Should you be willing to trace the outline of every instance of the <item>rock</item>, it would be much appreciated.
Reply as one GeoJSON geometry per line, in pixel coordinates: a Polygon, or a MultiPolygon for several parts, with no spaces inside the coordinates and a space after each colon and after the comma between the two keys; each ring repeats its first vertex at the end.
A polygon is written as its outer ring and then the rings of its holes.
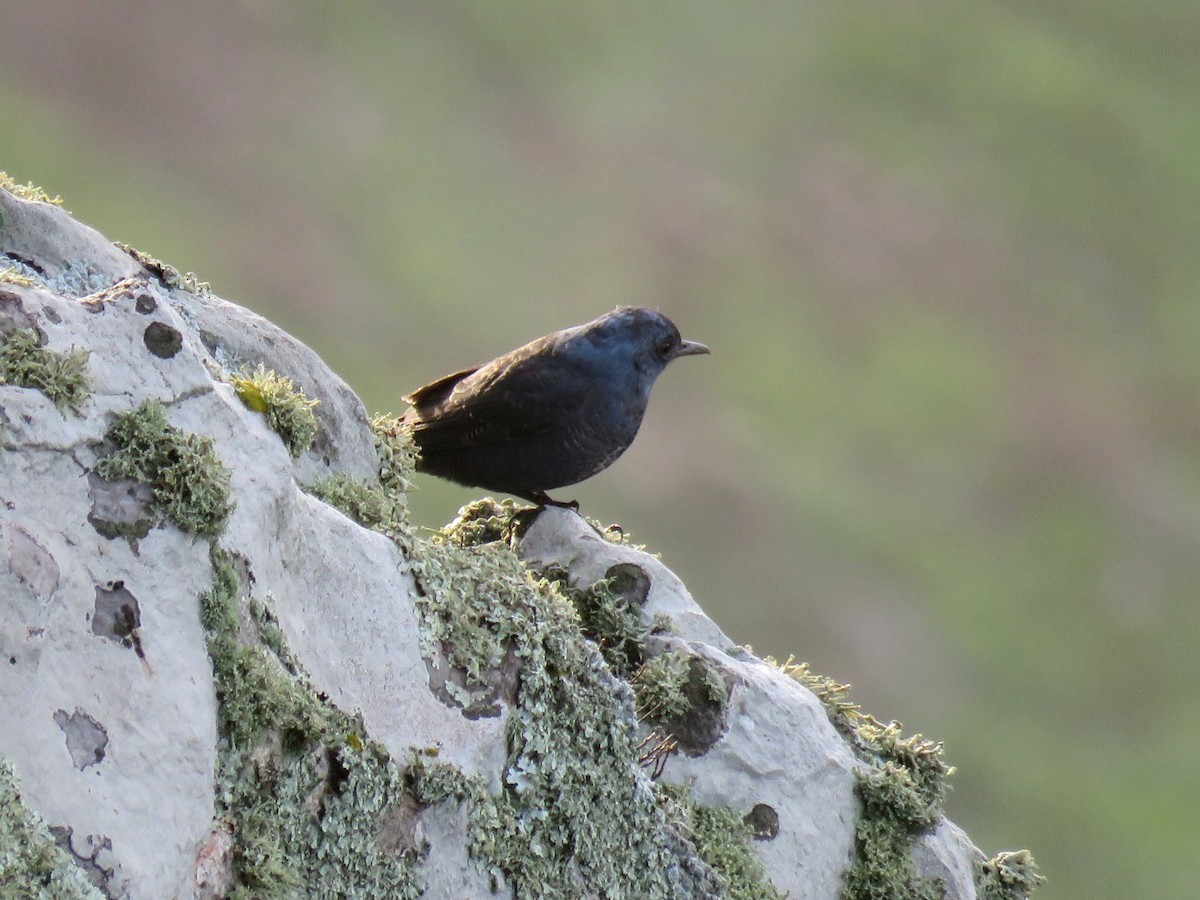
{"type": "MultiPolygon", "coordinates": [[[[116,247],[56,207],[0,190],[0,316],[0,340],[36,333],[38,360],[86,386],[85,399],[57,403],[35,385],[0,381],[0,675],[4,818],[26,823],[0,831],[0,875],[35,892],[53,881],[62,896],[218,898],[240,887],[308,896],[482,897],[498,892],[655,896],[840,897],[863,815],[855,773],[882,767],[881,745],[853,732],[799,680],[743,651],[717,628],[670,571],[650,555],[608,541],[576,514],[551,508],[534,517],[483,506],[440,540],[416,539],[404,513],[407,447],[387,422],[370,423],[359,399],[312,351],[259,316],[211,295],[192,277],[116,247]],[[308,450],[290,449],[229,381],[262,365],[316,400],[317,439],[308,450]],[[629,630],[629,672],[583,636],[565,597],[601,589],[629,630]],[[634,710],[654,695],[658,713],[634,710]]],[[[898,858],[945,883],[947,898],[971,898],[981,853],[930,804],[929,821],[898,837],[898,858]]],[[[914,774],[927,757],[908,749],[914,774]]]]}

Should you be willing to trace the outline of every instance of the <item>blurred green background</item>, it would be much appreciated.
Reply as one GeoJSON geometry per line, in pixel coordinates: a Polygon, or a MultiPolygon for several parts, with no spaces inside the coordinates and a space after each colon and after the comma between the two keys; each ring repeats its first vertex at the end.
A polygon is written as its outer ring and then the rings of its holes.
{"type": "MultiPolygon", "coordinates": [[[[796,656],[847,682],[866,709],[942,740],[957,774],[947,810],[986,851],[1029,846],[1050,880],[1040,898],[1194,897],[1200,834],[1200,651],[1200,303],[1200,4],[1119,0],[984,3],[426,2],[55,3],[7,0],[0,10],[0,167],[60,194],[79,219],[212,282],[215,292],[271,317],[317,349],[377,411],[401,411],[403,391],[625,302],[661,308],[714,355],[673,365],[659,383],[640,440],[613,468],[572,492],[589,515],[621,524],[662,556],[730,635],[764,653],[796,656]]],[[[441,524],[474,493],[421,478],[415,505],[422,523],[441,524]]]]}

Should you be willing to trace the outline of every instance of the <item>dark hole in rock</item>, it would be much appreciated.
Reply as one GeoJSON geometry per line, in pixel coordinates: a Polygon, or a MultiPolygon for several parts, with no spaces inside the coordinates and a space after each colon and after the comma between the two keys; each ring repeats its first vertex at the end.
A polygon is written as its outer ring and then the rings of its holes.
{"type": "Polygon", "coordinates": [[[729,698],[737,681],[735,677],[722,671],[713,661],[698,657],[692,657],[689,662],[688,679],[682,690],[690,705],[689,710],[681,716],[663,721],[663,727],[677,740],[679,750],[691,757],[702,756],[719,741],[728,728],[728,714],[729,698]],[[712,678],[720,679],[725,685],[724,700],[713,699],[709,682],[712,678]]]}
{"type": "Polygon", "coordinates": [[[146,347],[155,355],[164,359],[169,359],[175,356],[183,346],[182,336],[178,330],[161,322],[152,322],[145,330],[143,337],[146,347]]]}
{"type": "Polygon", "coordinates": [[[153,297],[148,294],[143,293],[136,298],[135,307],[136,311],[142,314],[148,314],[156,310],[158,304],[153,297]]]}
{"type": "Polygon", "coordinates": [[[769,805],[760,803],[755,805],[743,820],[750,829],[754,840],[770,840],[776,838],[779,832],[779,817],[776,811],[769,805]]]}

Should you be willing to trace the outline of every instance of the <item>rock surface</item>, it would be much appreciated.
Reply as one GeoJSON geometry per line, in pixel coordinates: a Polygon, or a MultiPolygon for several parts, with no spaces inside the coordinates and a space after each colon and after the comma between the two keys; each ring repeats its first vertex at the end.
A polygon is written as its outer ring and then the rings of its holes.
{"type": "MultiPolygon", "coordinates": [[[[265,320],[115,246],[56,207],[0,191],[0,266],[14,267],[0,285],[0,335],[32,326],[48,351],[86,350],[90,394],[77,408],[62,407],[34,388],[0,383],[0,697],[0,757],[16,771],[23,807],[41,818],[101,897],[219,897],[236,888],[242,859],[236,815],[223,805],[217,755],[227,745],[199,597],[215,583],[210,541],[184,532],[155,508],[147,484],[97,475],[113,419],[150,399],[162,402],[171,427],[207,437],[228,476],[233,509],[215,544],[235,557],[243,577],[243,604],[251,596],[269,607],[300,683],[321,702],[357,717],[362,729],[342,738],[346,747],[377,741],[400,772],[420,748],[497,796],[514,789],[509,715],[471,715],[434,691],[418,600],[423,594],[405,543],[361,526],[303,489],[335,473],[377,485],[381,465],[368,416],[353,392],[307,348],[265,320]],[[287,376],[317,401],[318,440],[296,459],[227,381],[228,372],[259,365],[287,376]]],[[[723,680],[728,699],[707,723],[676,723],[681,748],[657,762],[662,782],[686,787],[695,802],[749,816],[761,838],[750,842],[774,888],[793,898],[835,898],[855,855],[855,827],[862,814],[854,773],[867,765],[813,693],[786,673],[743,652],[712,623],[669,570],[650,555],[606,540],[576,514],[550,508],[536,518],[518,547],[527,566],[561,569],[581,589],[619,571],[632,579],[643,621],[672,627],[647,641],[648,654],[676,653],[723,680]]],[[[505,876],[473,855],[467,805],[424,800],[389,806],[374,825],[377,846],[412,865],[427,897],[469,897],[507,891],[505,876]]],[[[947,898],[973,898],[979,851],[945,821],[921,837],[913,856],[921,873],[940,877],[947,898]]],[[[695,872],[695,896],[718,895],[687,842],[675,858],[695,872]]],[[[307,800],[319,820],[325,799],[314,790],[307,800]]],[[[652,771],[633,767],[635,783],[648,787],[652,771]]],[[[322,896],[319,885],[296,886],[296,896],[322,896]]],[[[512,703],[500,692],[501,713],[512,703]]]]}

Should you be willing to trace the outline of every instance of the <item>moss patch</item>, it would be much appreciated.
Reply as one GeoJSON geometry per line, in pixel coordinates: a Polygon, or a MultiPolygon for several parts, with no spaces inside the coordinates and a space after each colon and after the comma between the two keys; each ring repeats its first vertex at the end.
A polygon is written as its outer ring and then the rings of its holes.
{"type": "Polygon", "coordinates": [[[133,410],[118,415],[104,436],[113,449],[98,461],[95,472],[107,480],[130,478],[150,485],[155,505],[175,524],[186,532],[201,537],[215,537],[223,531],[233,506],[229,498],[229,474],[216,454],[211,437],[184,432],[168,423],[164,406],[157,401],[146,401],[133,410]]]}
{"type": "Polygon", "coordinates": [[[414,529],[408,519],[406,495],[414,469],[416,451],[409,434],[395,416],[377,416],[372,422],[376,450],[381,460],[378,483],[356,480],[338,472],[307,487],[307,491],[360,524],[389,536],[407,551],[412,545],[414,529]]]}
{"type": "Polygon", "coordinates": [[[183,273],[166,263],[125,243],[116,241],[115,245],[135,259],[152,274],[156,276],[167,287],[179,289],[198,295],[207,295],[211,293],[211,283],[201,281],[193,272],[183,273]]]}
{"type": "Polygon", "coordinates": [[[60,196],[50,196],[41,188],[29,182],[21,184],[4,171],[0,171],[0,187],[21,199],[38,202],[42,202],[61,207],[64,201],[60,196]]]}
{"type": "Polygon", "coordinates": [[[214,584],[200,599],[218,699],[217,815],[230,825],[235,842],[235,883],[230,898],[344,897],[348,896],[410,898],[421,896],[415,866],[424,850],[392,834],[385,838],[381,825],[395,811],[412,805],[403,774],[380,745],[366,739],[362,724],[319,697],[289,652],[265,601],[242,602],[242,583],[233,556],[213,550],[214,584]]]}
{"type": "Polygon", "coordinates": [[[0,282],[6,283],[21,287],[32,287],[35,281],[30,277],[23,274],[21,270],[14,266],[10,266],[0,270],[0,282]]]}
{"type": "Polygon", "coordinates": [[[42,348],[37,332],[30,328],[18,328],[0,336],[0,382],[41,391],[60,408],[78,406],[88,397],[90,381],[86,371],[87,351],[76,348],[67,353],[60,353],[42,348]]]}
{"type": "Polygon", "coordinates": [[[313,409],[319,401],[307,397],[290,379],[267,369],[261,363],[255,370],[242,370],[231,376],[230,381],[243,403],[250,409],[263,414],[269,427],[277,433],[293,457],[298,457],[312,446],[318,427],[313,409]]]}
{"type": "Polygon", "coordinates": [[[991,859],[979,862],[976,871],[977,900],[1024,900],[1045,879],[1038,873],[1036,863],[1028,850],[1001,852],[991,859]]]}
{"type": "MultiPolygon", "coordinates": [[[[933,829],[941,817],[947,782],[954,770],[944,762],[942,745],[918,735],[904,737],[899,723],[880,723],[848,699],[849,686],[812,672],[806,663],[797,663],[790,657],[783,665],[768,657],[767,661],[808,688],[821,700],[833,725],[845,736],[867,767],[856,771],[856,793],[862,804],[862,813],[855,827],[856,860],[844,877],[843,900],[939,900],[944,893],[940,880],[919,878],[910,856],[914,840],[933,829]]],[[[1028,850],[1012,854],[1001,854],[978,871],[977,882],[998,890],[1008,877],[1026,893],[996,894],[994,900],[1020,900],[1041,881],[1028,850]],[[1010,857],[1017,863],[1001,869],[1010,857]]]]}
{"type": "Polygon", "coordinates": [[[785,895],[770,884],[760,860],[751,848],[752,831],[743,818],[728,808],[702,806],[685,799],[681,802],[687,813],[687,823],[699,855],[720,874],[725,884],[727,895],[732,900],[781,900],[785,895]]]}
{"type": "MultiPolygon", "coordinates": [[[[417,600],[427,657],[463,672],[462,703],[485,700],[494,688],[490,676],[511,655],[517,667],[514,703],[507,720],[508,758],[501,795],[492,797],[468,780],[452,789],[471,804],[470,835],[472,854],[523,897],[577,896],[587,890],[599,896],[669,897],[712,882],[713,874],[693,862],[638,761],[637,723],[628,686],[614,678],[594,645],[581,639],[576,611],[552,582],[531,575],[505,541],[475,542],[495,533],[498,520],[494,504],[484,503],[465,512],[444,534],[413,547],[413,569],[423,593],[417,600]]],[[[442,790],[453,784],[442,768],[442,790]]]]}
{"type": "Polygon", "coordinates": [[[56,843],[45,824],[38,815],[24,806],[15,774],[7,761],[0,758],[0,896],[7,898],[27,898],[39,900],[103,900],[104,895],[89,881],[86,875],[56,843]]]}

